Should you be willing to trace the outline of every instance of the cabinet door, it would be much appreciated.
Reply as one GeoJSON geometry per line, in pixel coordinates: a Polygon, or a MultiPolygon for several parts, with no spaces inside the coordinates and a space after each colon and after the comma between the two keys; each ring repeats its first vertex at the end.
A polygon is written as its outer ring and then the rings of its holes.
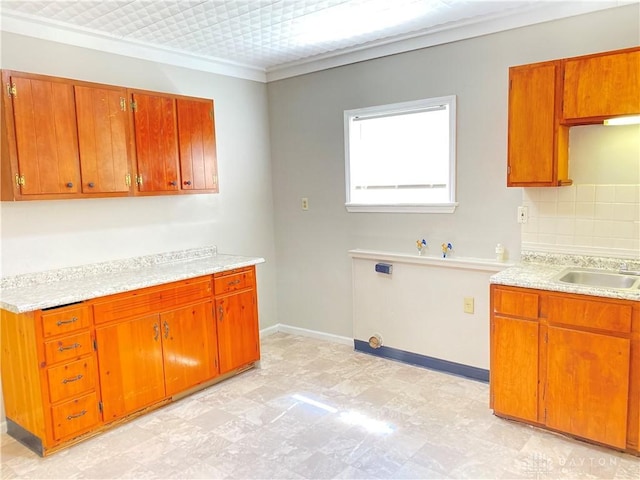
{"type": "Polygon", "coordinates": [[[161,314],[160,318],[162,325],[164,361],[164,370],[166,393],[169,396],[215,377],[218,372],[218,358],[215,324],[212,311],[212,302],[208,301],[161,314]]]}
{"type": "Polygon", "coordinates": [[[158,314],[140,318],[96,329],[96,335],[98,351],[99,373],[102,395],[104,420],[107,422],[151,404],[165,396],[161,332],[160,320],[158,314]]]}
{"type": "Polygon", "coordinates": [[[629,339],[549,326],[548,333],[548,366],[546,396],[546,423],[549,427],[619,448],[625,448],[626,437],[629,385],[630,343],[629,339]]]}
{"type": "Polygon", "coordinates": [[[510,68],[510,75],[508,130],[508,171],[507,180],[508,186],[520,186],[524,185],[535,186],[557,186],[558,178],[566,177],[564,163],[558,156],[560,138],[556,137],[560,132],[556,119],[556,77],[559,66],[554,62],[510,68]]]}
{"type": "Polygon", "coordinates": [[[130,188],[127,181],[128,169],[128,151],[127,146],[128,118],[126,96],[126,89],[116,89],[98,88],[75,85],[76,108],[78,124],[78,138],[80,153],[80,162],[82,170],[82,193],[128,192],[130,188]]]}
{"type": "Polygon", "coordinates": [[[564,94],[563,115],[565,119],[575,119],[593,117],[607,117],[619,115],[640,114],[640,50],[628,52],[567,60],[565,64],[564,83],[564,94]]]}
{"type": "Polygon", "coordinates": [[[23,180],[20,189],[21,195],[56,194],[76,193],[79,191],[80,171],[77,143],[76,121],[73,86],[69,83],[57,82],[12,76],[10,81],[15,87],[15,93],[12,97],[16,146],[19,173],[23,180]]]}
{"type": "Polygon", "coordinates": [[[133,93],[132,97],[135,104],[133,115],[138,176],[137,183],[140,192],[178,191],[179,187],[178,164],[178,148],[176,120],[175,100],[168,96],[160,96],[138,93],[133,93]]]}
{"type": "Polygon", "coordinates": [[[177,112],[181,178],[183,190],[209,190],[218,191],[214,116],[213,111],[213,101],[204,99],[176,99],[177,112]]]}
{"type": "Polygon", "coordinates": [[[517,418],[534,422],[538,422],[538,343],[539,325],[537,321],[518,320],[509,318],[497,317],[492,319],[491,338],[491,350],[490,383],[492,405],[495,412],[517,418]]]}
{"type": "Polygon", "coordinates": [[[255,297],[255,290],[246,290],[235,294],[220,298],[215,301],[218,337],[220,368],[220,373],[223,374],[236,368],[258,360],[260,356],[259,347],[259,336],[255,297]]]}

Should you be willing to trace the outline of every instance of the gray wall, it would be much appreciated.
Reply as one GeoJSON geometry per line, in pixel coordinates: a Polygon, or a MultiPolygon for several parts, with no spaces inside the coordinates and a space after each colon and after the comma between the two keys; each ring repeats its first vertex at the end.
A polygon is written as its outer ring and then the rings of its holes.
{"type": "Polygon", "coordinates": [[[437,254],[437,246],[444,241],[453,243],[456,256],[493,258],[495,243],[503,243],[513,260],[519,257],[521,236],[515,210],[522,201],[522,188],[506,189],[508,66],[635,46],[640,40],[637,4],[387,57],[269,83],[268,91],[274,189],[278,275],[277,286],[279,322],[348,337],[352,336],[351,265],[346,251],[356,248],[413,253],[416,239],[425,237],[431,244],[431,254],[437,254]],[[457,196],[460,206],[454,214],[378,214],[347,213],[345,209],[343,134],[343,110],[451,94],[457,95],[457,196]],[[300,197],[309,197],[310,208],[307,212],[300,209],[300,197]]]}

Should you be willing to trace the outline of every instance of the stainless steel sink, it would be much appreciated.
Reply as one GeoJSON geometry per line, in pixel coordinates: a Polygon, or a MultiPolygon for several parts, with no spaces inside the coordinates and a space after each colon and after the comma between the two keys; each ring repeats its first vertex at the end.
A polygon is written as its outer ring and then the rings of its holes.
{"type": "Polygon", "coordinates": [[[640,288],[640,277],[634,275],[577,268],[568,268],[556,275],[555,280],[566,283],[595,287],[619,289],[625,289],[640,288]]]}

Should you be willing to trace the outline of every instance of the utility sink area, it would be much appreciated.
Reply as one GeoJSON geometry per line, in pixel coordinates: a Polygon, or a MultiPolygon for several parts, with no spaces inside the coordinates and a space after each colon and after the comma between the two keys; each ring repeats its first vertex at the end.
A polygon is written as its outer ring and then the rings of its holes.
{"type": "Polygon", "coordinates": [[[602,270],[587,269],[570,267],[564,270],[555,276],[554,280],[565,283],[604,288],[610,288],[623,290],[634,289],[640,289],[640,276],[632,274],[621,273],[602,270]]]}

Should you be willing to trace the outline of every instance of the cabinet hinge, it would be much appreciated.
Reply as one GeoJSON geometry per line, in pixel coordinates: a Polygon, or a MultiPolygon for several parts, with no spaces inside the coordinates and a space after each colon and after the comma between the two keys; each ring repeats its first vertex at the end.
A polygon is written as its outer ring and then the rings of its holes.
{"type": "Polygon", "coordinates": [[[98,402],[98,406],[100,413],[103,413],[103,403],[104,402],[100,401],[98,402]]]}
{"type": "Polygon", "coordinates": [[[125,112],[127,111],[126,98],[122,97],[120,97],[120,107],[123,112],[125,112]]]}
{"type": "Polygon", "coordinates": [[[137,111],[137,102],[133,101],[130,102],[130,107],[133,112],[137,111]]]}
{"type": "Polygon", "coordinates": [[[129,173],[125,175],[125,183],[127,187],[130,187],[131,185],[131,176],[129,173]]]}
{"type": "Polygon", "coordinates": [[[17,97],[17,89],[15,83],[12,84],[8,83],[6,84],[7,92],[9,97],[17,97]]]}
{"type": "Polygon", "coordinates": [[[17,174],[15,176],[15,182],[18,187],[23,186],[25,186],[26,183],[24,175],[21,176],[17,174]]]}
{"type": "Polygon", "coordinates": [[[93,345],[94,351],[97,351],[98,347],[97,346],[97,341],[95,338],[93,341],[93,345]]]}
{"type": "Polygon", "coordinates": [[[143,180],[142,175],[137,175],[136,178],[136,184],[140,186],[144,185],[143,184],[143,180]]]}

